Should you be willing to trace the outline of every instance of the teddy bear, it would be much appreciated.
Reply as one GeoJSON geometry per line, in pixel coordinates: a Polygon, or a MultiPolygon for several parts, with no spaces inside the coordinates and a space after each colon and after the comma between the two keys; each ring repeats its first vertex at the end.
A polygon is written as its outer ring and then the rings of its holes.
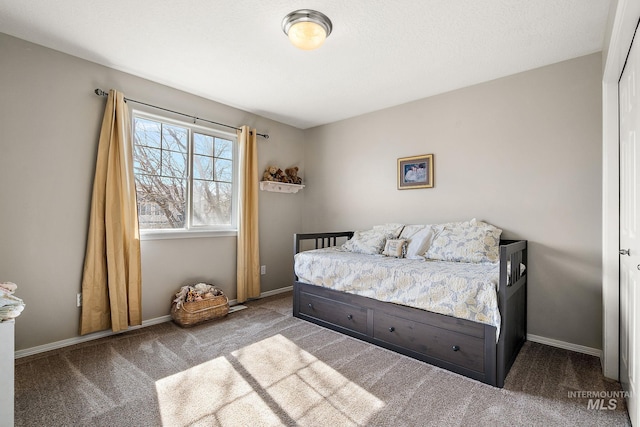
{"type": "Polygon", "coordinates": [[[285,172],[278,168],[276,172],[276,181],[284,183],[289,183],[289,181],[287,175],[286,176],[285,172]]]}
{"type": "Polygon", "coordinates": [[[299,170],[300,169],[296,166],[291,168],[286,168],[285,171],[286,174],[290,183],[295,184],[301,185],[302,183],[302,178],[297,175],[299,170]]]}
{"type": "Polygon", "coordinates": [[[277,172],[279,169],[277,166],[269,165],[264,172],[263,177],[263,181],[278,181],[277,172]]]}

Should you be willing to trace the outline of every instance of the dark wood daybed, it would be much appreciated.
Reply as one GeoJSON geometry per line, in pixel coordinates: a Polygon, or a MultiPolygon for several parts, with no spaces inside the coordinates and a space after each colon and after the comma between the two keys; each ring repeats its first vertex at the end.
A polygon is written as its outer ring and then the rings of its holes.
{"type": "MultiPolygon", "coordinates": [[[[507,261],[514,267],[527,262],[527,241],[500,240],[500,267],[498,305],[501,317],[501,333],[496,342],[496,327],[410,307],[300,282],[294,271],[293,312],[294,316],[466,376],[496,387],[503,387],[506,376],[526,338],[526,286],[527,276],[517,267],[511,268],[507,278],[507,261]]],[[[294,254],[301,252],[304,241],[313,241],[310,248],[318,249],[336,245],[338,240],[352,238],[353,232],[294,234],[294,254]]]]}

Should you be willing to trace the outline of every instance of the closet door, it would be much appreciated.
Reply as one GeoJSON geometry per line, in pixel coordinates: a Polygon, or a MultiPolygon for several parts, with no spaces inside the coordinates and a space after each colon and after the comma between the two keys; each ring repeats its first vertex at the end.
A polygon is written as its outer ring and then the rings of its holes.
{"type": "Polygon", "coordinates": [[[638,387],[638,345],[640,344],[637,312],[640,307],[638,286],[640,285],[640,239],[638,225],[640,210],[639,189],[640,191],[640,151],[638,145],[640,134],[640,100],[638,96],[638,87],[640,76],[640,48],[637,41],[632,44],[627,61],[622,73],[619,85],[620,145],[620,380],[624,389],[628,394],[627,403],[632,424],[638,426],[638,399],[636,391],[640,391],[638,387]]]}

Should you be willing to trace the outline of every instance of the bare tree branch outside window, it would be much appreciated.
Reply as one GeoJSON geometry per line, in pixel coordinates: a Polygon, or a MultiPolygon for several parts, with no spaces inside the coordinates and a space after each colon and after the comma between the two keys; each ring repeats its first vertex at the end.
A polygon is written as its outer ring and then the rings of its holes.
{"type": "Polygon", "coordinates": [[[191,226],[202,226],[230,225],[232,221],[233,181],[233,141],[191,131],[187,128],[138,117],[134,118],[134,168],[138,201],[139,224],[141,229],[179,229],[186,228],[189,202],[191,205],[191,226]],[[193,139],[192,168],[192,190],[189,194],[189,140],[191,135],[193,139]]]}

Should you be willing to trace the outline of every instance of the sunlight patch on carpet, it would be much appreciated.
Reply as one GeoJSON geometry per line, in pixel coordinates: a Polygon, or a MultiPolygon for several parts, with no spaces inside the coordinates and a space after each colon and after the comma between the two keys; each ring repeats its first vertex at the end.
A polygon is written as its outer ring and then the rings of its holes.
{"type": "Polygon", "coordinates": [[[269,408],[253,389],[224,357],[220,357],[155,382],[162,424],[166,426],[183,426],[195,424],[204,425],[226,425],[231,426],[246,425],[247,421],[260,419],[267,425],[280,425],[279,419],[269,408]]]}
{"type": "Polygon", "coordinates": [[[180,426],[196,424],[201,425],[290,425],[292,421],[299,425],[364,425],[384,407],[385,403],[282,335],[276,335],[231,353],[231,358],[220,357],[157,381],[156,390],[163,425],[180,426]]]}
{"type": "Polygon", "coordinates": [[[315,424],[322,421],[322,425],[363,425],[384,407],[384,402],[344,376],[340,373],[281,335],[276,335],[232,353],[242,365],[269,395],[292,419],[301,424],[315,424]]]}

